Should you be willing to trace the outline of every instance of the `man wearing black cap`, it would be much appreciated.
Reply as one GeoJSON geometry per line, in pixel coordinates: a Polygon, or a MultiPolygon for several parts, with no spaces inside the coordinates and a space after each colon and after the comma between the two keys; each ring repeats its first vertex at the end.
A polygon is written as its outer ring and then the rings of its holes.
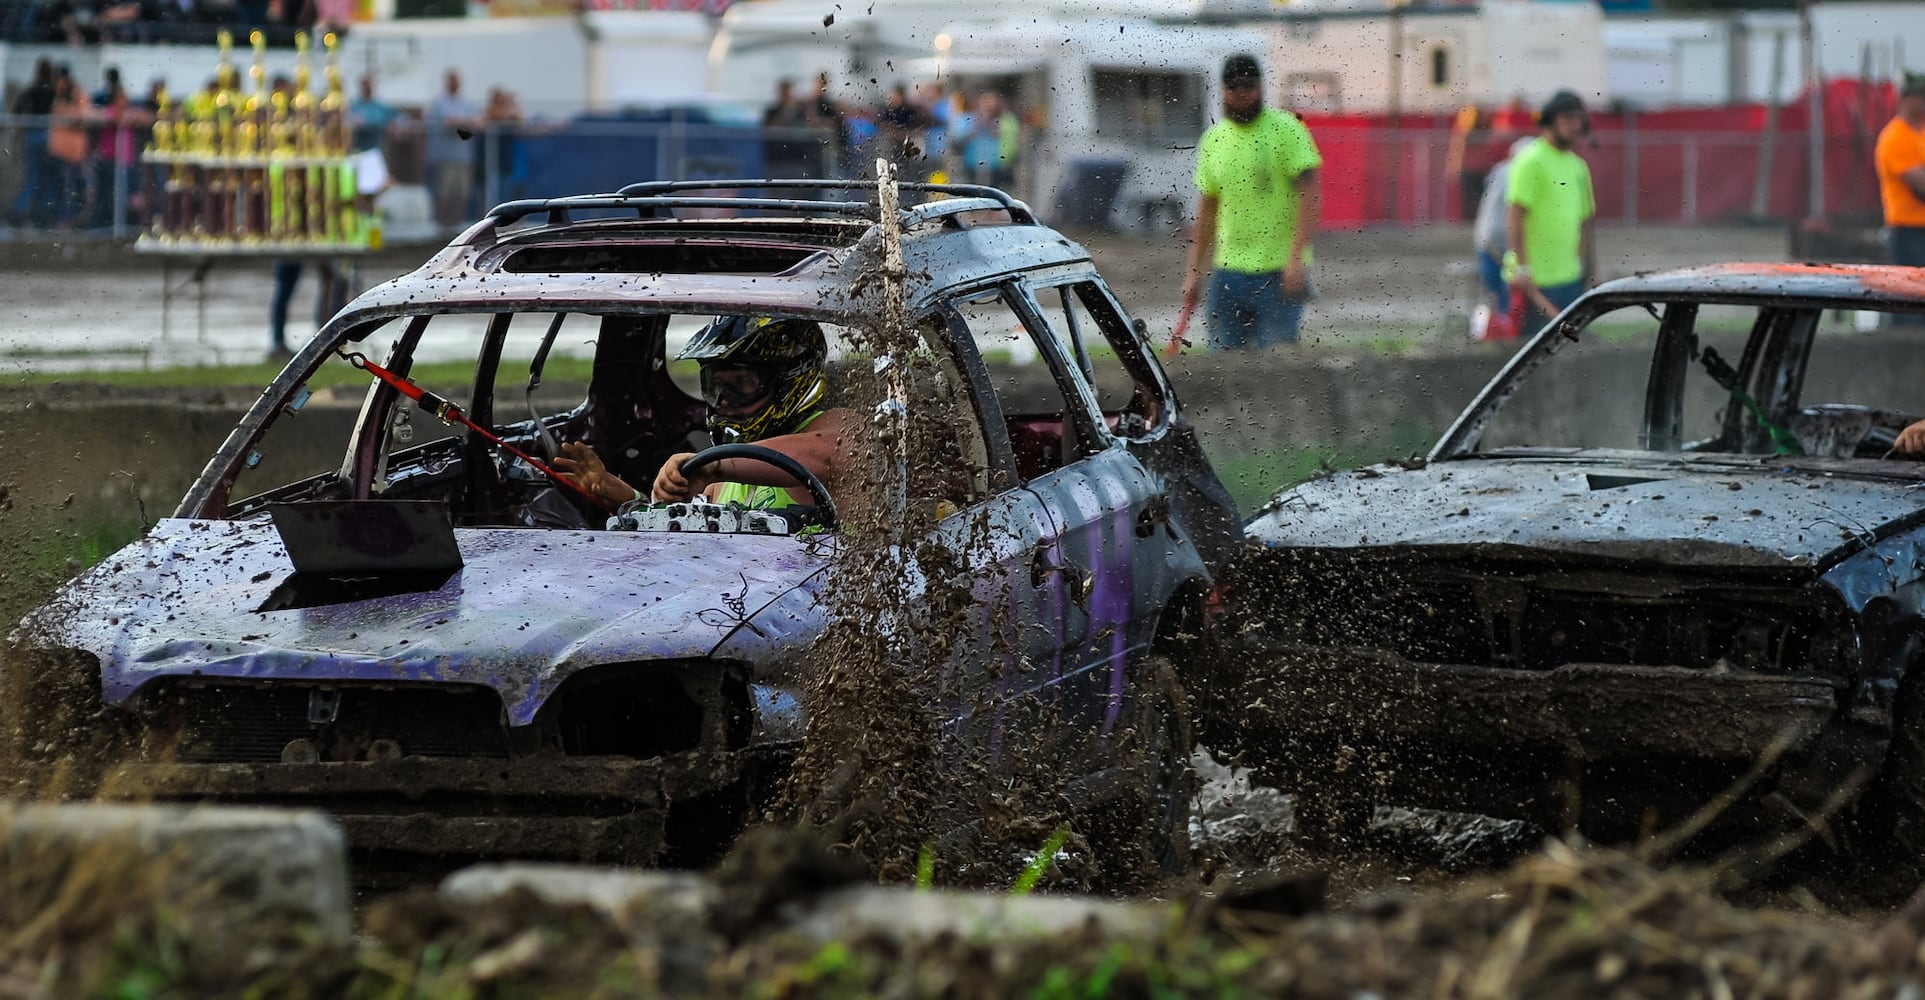
{"type": "Polygon", "coordinates": [[[1529,306],[1524,330],[1533,331],[1572,303],[1596,277],[1594,231],[1595,204],[1589,167],[1573,149],[1588,131],[1589,121],[1583,102],[1573,91],[1560,91],[1545,104],[1539,115],[1540,137],[1513,158],[1507,183],[1507,235],[1511,249],[1506,256],[1511,285],[1521,289],[1529,306]]]}
{"type": "MultiPolygon", "coordinates": [[[[1907,74],[1901,89],[1897,116],[1884,127],[1877,140],[1875,162],[1889,237],[1892,263],[1904,266],[1925,267],[1925,74],[1907,74]]],[[[1903,317],[1915,321],[1922,317],[1903,317]]]]}
{"type": "Polygon", "coordinates": [[[1202,292],[1206,261],[1210,267],[1206,311],[1211,344],[1216,349],[1263,348],[1296,342],[1303,304],[1308,295],[1309,241],[1318,224],[1321,206],[1318,172],[1322,159],[1307,129],[1293,114],[1263,106],[1259,65],[1252,55],[1229,56],[1222,69],[1224,120],[1212,126],[1200,140],[1195,177],[1201,201],[1183,289],[1183,315],[1187,320],[1202,292]]]}

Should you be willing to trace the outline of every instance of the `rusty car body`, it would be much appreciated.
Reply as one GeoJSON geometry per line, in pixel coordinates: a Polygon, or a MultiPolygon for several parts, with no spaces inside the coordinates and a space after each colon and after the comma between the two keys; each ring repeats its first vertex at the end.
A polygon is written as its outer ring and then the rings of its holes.
{"type": "MultiPolygon", "coordinates": [[[[663,461],[703,437],[704,406],[673,380],[668,331],[719,314],[796,316],[851,328],[878,307],[879,225],[873,182],[866,202],[794,197],[835,184],[744,181],[639,185],[611,194],[500,205],[417,271],[363,293],[301,349],[221,446],[170,518],[66,587],[18,636],[86,670],[110,722],[126,727],[135,761],[116,772],[122,792],[154,798],[312,804],[339,815],[358,850],[425,856],[533,856],[672,863],[696,861],[724,847],[786,768],[804,731],[807,649],[831,613],[820,597],[839,540],[833,525],[644,508],[626,531],[566,526],[544,477],[480,435],[438,430],[383,381],[368,384],[345,440],[331,440],[321,471],[245,496],[235,483],[272,464],[276,439],[298,449],[313,435],[275,436],[313,407],[307,383],[341,351],[374,351],[377,333],[394,338],[381,363],[397,373],[428,370],[435,330],[453,323],[437,350],[472,367],[471,390],[454,395],[470,417],[519,449],[542,451],[544,438],[587,441],[628,481],[647,484],[663,461]],[[450,572],[374,572],[302,580],[270,515],[280,505],[444,504],[462,564],[450,572]],[[542,358],[565,320],[592,346],[586,395],[536,407],[533,375],[524,419],[511,368],[543,331],[542,358]]],[[[993,188],[902,186],[925,201],[899,211],[907,315],[925,335],[925,355],[907,360],[952,408],[957,441],[938,495],[911,497],[943,511],[929,539],[966,569],[979,615],[962,633],[1001,632],[948,665],[935,706],[951,731],[1001,753],[1046,756],[1076,745],[1067,793],[1101,793],[1099,750],[1149,692],[1133,682],[1160,634],[1204,597],[1236,543],[1236,509],[1202,455],[1162,369],[1082,249],[993,188]],[[991,306],[1029,330],[1060,394],[1047,413],[1008,412],[978,347],[984,328],[968,311],[991,306]],[[1120,409],[1101,412],[1087,360],[1098,343],[1129,371],[1135,393],[1120,409]],[[1048,727],[1020,729],[1015,718],[1052,719],[1048,727]]],[[[1162,803],[1174,838],[1187,821],[1187,793],[1162,803]]],[[[887,358],[844,363],[842,378],[864,378],[887,358]]],[[[1167,751],[1180,783],[1188,744],[1167,751]]]]}
{"type": "Polygon", "coordinates": [[[1253,550],[1236,574],[1236,612],[1252,649],[1233,704],[1247,707],[1247,737],[1282,784],[1323,800],[1304,814],[1330,834],[1355,833],[1374,807],[1395,804],[1531,819],[1550,829],[1626,837],[1670,827],[1736,787],[1718,830],[1790,830],[1818,818],[1880,844],[1917,825],[1925,676],[1914,670],[1925,631],[1925,464],[1888,455],[1898,431],[1925,414],[1925,397],[1904,384],[1870,400],[1876,340],[1913,335],[1901,327],[1866,336],[1840,318],[1903,323],[1925,311],[1925,278],[1905,267],[1729,264],[1622,278],[1590,291],[1519,350],[1422,458],[1333,474],[1281,492],[1246,524],[1253,550]]]}

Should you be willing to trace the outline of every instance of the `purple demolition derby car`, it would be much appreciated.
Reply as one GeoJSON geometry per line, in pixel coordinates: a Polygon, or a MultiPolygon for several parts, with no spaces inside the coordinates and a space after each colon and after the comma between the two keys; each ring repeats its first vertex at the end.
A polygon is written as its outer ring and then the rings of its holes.
{"type": "MultiPolygon", "coordinates": [[[[885,240],[873,182],[866,202],[812,200],[831,184],[762,182],[643,183],[614,194],[503,204],[416,271],[361,294],[302,349],[230,434],[171,517],[70,585],[20,633],[97,693],[126,757],[131,792],[164,799],[320,805],[339,816],[357,848],[422,856],[530,856],[695,863],[729,841],[789,764],[803,734],[804,651],[828,619],[821,593],[838,539],[833,499],[799,468],[814,502],[780,507],[630,503],[613,519],[542,471],[563,441],[590,445],[612,475],[645,491],[669,457],[695,451],[691,472],[746,447],[709,448],[708,409],[670,345],[724,317],[808,321],[836,344],[881,306],[874,282],[885,240]],[[308,383],[345,356],[378,377],[334,407],[308,383]],[[586,392],[542,398],[542,373],[557,351],[588,360],[586,392]],[[421,410],[465,418],[450,429],[421,410]]],[[[1144,800],[1167,861],[1179,861],[1188,821],[1188,733],[1175,685],[1143,682],[1161,642],[1194,618],[1239,539],[1235,506],[1205,459],[1150,348],[1081,249],[995,189],[900,185],[928,201],[898,210],[906,311],[925,347],[902,367],[955,412],[953,452],[928,496],[933,545],[952,549],[972,580],[977,631],[1000,629],[1008,670],[956,663],[932,699],[949,732],[1038,759],[1076,761],[1065,793],[1103,796],[1101,734],[1153,717],[1158,779],[1144,800]],[[1049,399],[1014,399],[983,360],[1009,351],[1042,359],[1049,399]],[[1002,719],[1048,719],[1010,732],[1002,719]],[[1045,711],[1005,712],[1026,699],[1045,711]]],[[[876,358],[829,362],[829,386],[879,370],[876,358]]]]}

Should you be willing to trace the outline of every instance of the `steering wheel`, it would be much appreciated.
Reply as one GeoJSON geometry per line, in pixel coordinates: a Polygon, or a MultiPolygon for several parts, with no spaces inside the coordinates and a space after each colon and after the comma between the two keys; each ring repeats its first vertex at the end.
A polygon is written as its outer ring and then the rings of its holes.
{"type": "Polygon", "coordinates": [[[805,521],[826,529],[836,527],[839,519],[832,499],[820,479],[800,463],[788,455],[760,445],[736,443],[714,446],[697,453],[683,462],[681,470],[684,476],[697,469],[731,458],[749,459],[766,463],[796,479],[809,491],[816,502],[813,516],[804,515],[805,521]]]}

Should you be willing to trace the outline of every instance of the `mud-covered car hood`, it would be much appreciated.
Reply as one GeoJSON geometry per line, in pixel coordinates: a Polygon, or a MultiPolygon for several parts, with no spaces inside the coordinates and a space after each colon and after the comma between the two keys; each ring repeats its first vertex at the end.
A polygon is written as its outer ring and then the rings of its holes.
{"type": "Polygon", "coordinates": [[[465,565],[437,590],[265,613],[256,610],[293,571],[276,529],[268,522],[170,519],[68,586],[24,624],[16,638],[36,645],[80,648],[100,657],[104,701],[121,704],[152,680],[168,676],[465,683],[491,686],[501,694],[511,725],[526,725],[561,681],[582,668],[604,663],[704,657],[770,602],[801,585],[827,565],[827,543],[787,536],[457,528],[456,538],[465,565]]]}
{"type": "Polygon", "coordinates": [[[1820,569],[1890,531],[1925,518],[1925,490],[1916,479],[1840,474],[1840,462],[1716,463],[1619,453],[1577,454],[1555,457],[1458,459],[1411,469],[1393,465],[1343,472],[1284,491],[1252,517],[1245,533],[1251,541],[1279,547],[1507,547],[1675,565],[1820,569]]]}

